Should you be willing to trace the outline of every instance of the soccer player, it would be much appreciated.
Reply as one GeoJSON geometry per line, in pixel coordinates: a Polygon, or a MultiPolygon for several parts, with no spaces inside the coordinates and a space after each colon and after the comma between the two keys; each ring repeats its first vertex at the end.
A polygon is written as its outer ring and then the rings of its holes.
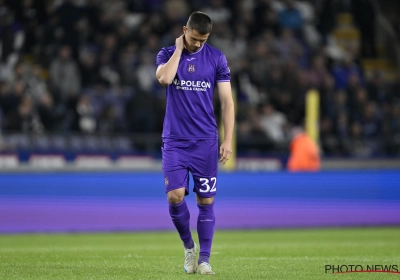
{"type": "Polygon", "coordinates": [[[212,23],[209,16],[199,11],[191,14],[181,36],[175,40],[175,45],[161,49],[157,56],[157,66],[156,76],[161,85],[166,86],[166,95],[167,99],[162,138],[162,165],[165,188],[169,204],[169,213],[184,245],[184,269],[186,273],[214,274],[209,261],[215,226],[214,203],[214,197],[217,192],[218,150],[218,130],[214,114],[213,101],[214,89],[217,87],[222,110],[222,116],[224,131],[224,138],[219,148],[220,162],[224,165],[230,157],[232,152],[232,135],[234,124],[234,106],[232,96],[230,80],[230,73],[225,55],[220,51],[206,43],[212,29],[212,23]],[[193,193],[195,192],[199,213],[197,221],[197,230],[200,246],[199,260],[195,261],[198,248],[192,237],[189,224],[190,214],[184,198],[189,194],[189,171],[194,181],[193,193]]]}

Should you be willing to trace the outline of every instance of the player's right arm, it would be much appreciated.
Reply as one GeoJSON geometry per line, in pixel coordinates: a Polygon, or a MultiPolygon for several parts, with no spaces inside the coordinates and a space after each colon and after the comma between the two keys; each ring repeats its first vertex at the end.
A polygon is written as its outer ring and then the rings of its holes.
{"type": "Polygon", "coordinates": [[[181,56],[184,46],[184,35],[182,35],[178,38],[177,38],[175,43],[176,47],[176,48],[173,54],[167,63],[159,65],[156,72],[156,77],[160,84],[164,86],[171,84],[176,74],[181,56]]]}

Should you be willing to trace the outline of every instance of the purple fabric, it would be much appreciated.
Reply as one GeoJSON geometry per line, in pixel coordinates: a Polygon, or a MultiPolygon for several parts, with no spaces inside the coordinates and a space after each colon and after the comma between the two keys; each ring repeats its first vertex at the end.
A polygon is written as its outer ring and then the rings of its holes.
{"type": "Polygon", "coordinates": [[[164,178],[165,191],[167,192],[179,188],[186,187],[186,194],[189,194],[190,190],[189,185],[189,170],[192,174],[194,184],[193,191],[201,197],[211,197],[216,195],[217,191],[218,154],[218,140],[214,139],[210,139],[208,140],[166,140],[163,142],[162,153],[162,166],[164,178]]]}
{"type": "MultiPolygon", "coordinates": [[[[194,53],[190,53],[186,50],[183,50],[176,75],[172,83],[166,87],[166,96],[167,100],[162,137],[176,139],[217,139],[218,135],[217,126],[214,113],[213,96],[215,87],[217,82],[230,82],[230,73],[226,58],[222,52],[205,43],[200,50],[194,53]]],[[[175,51],[175,45],[167,48],[163,48],[158,54],[156,60],[157,65],[166,64],[175,51]]]]}
{"type": "MultiPolygon", "coordinates": [[[[172,221],[179,234],[181,239],[185,246],[192,244],[193,242],[192,236],[190,230],[190,213],[185,200],[184,199],[181,203],[177,204],[169,204],[169,211],[171,218],[172,221]]],[[[188,248],[192,248],[194,246],[192,246],[188,248]]]]}
{"type": "MultiPolygon", "coordinates": [[[[118,231],[175,230],[165,204],[165,198],[147,200],[143,198],[137,199],[87,199],[46,197],[42,198],[8,198],[0,197],[0,233],[25,232],[57,232],[80,231],[118,231]]],[[[400,225],[400,205],[397,201],[392,202],[388,201],[382,202],[363,200],[333,200],[325,201],[321,200],[291,199],[269,199],[265,198],[244,200],[245,199],[220,199],[216,197],[214,209],[217,218],[216,229],[278,228],[295,227],[369,226],[400,225]]],[[[191,228],[196,228],[197,216],[192,214],[198,212],[195,201],[187,201],[192,216],[190,222],[191,228]]]]}
{"type": "Polygon", "coordinates": [[[207,205],[198,205],[199,211],[197,222],[197,229],[200,246],[199,261],[198,259],[199,264],[203,262],[209,263],[209,259],[211,251],[211,249],[215,228],[214,202],[213,204],[207,205]]]}

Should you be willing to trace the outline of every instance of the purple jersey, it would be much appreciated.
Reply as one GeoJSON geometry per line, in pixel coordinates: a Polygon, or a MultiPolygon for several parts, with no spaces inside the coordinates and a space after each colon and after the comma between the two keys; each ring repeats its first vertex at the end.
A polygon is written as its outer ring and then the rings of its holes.
{"type": "MultiPolygon", "coordinates": [[[[217,139],[218,135],[217,126],[214,114],[213,97],[215,87],[218,82],[230,82],[230,72],[228,67],[226,58],[222,52],[205,43],[200,50],[194,53],[189,53],[185,48],[181,56],[176,76],[171,84],[167,86],[166,91],[167,102],[162,135],[163,138],[178,139],[217,139]]],[[[175,45],[170,47],[161,49],[157,56],[157,66],[167,63],[175,50],[175,45]]]]}

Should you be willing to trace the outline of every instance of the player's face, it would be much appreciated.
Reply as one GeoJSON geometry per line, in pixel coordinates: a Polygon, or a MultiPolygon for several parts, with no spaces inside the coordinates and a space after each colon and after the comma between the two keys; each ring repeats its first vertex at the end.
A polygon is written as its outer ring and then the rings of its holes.
{"type": "Polygon", "coordinates": [[[184,31],[185,46],[188,51],[191,52],[195,52],[199,50],[205,43],[209,37],[209,33],[204,35],[203,35],[199,33],[195,30],[184,27],[183,31],[184,31]]]}

